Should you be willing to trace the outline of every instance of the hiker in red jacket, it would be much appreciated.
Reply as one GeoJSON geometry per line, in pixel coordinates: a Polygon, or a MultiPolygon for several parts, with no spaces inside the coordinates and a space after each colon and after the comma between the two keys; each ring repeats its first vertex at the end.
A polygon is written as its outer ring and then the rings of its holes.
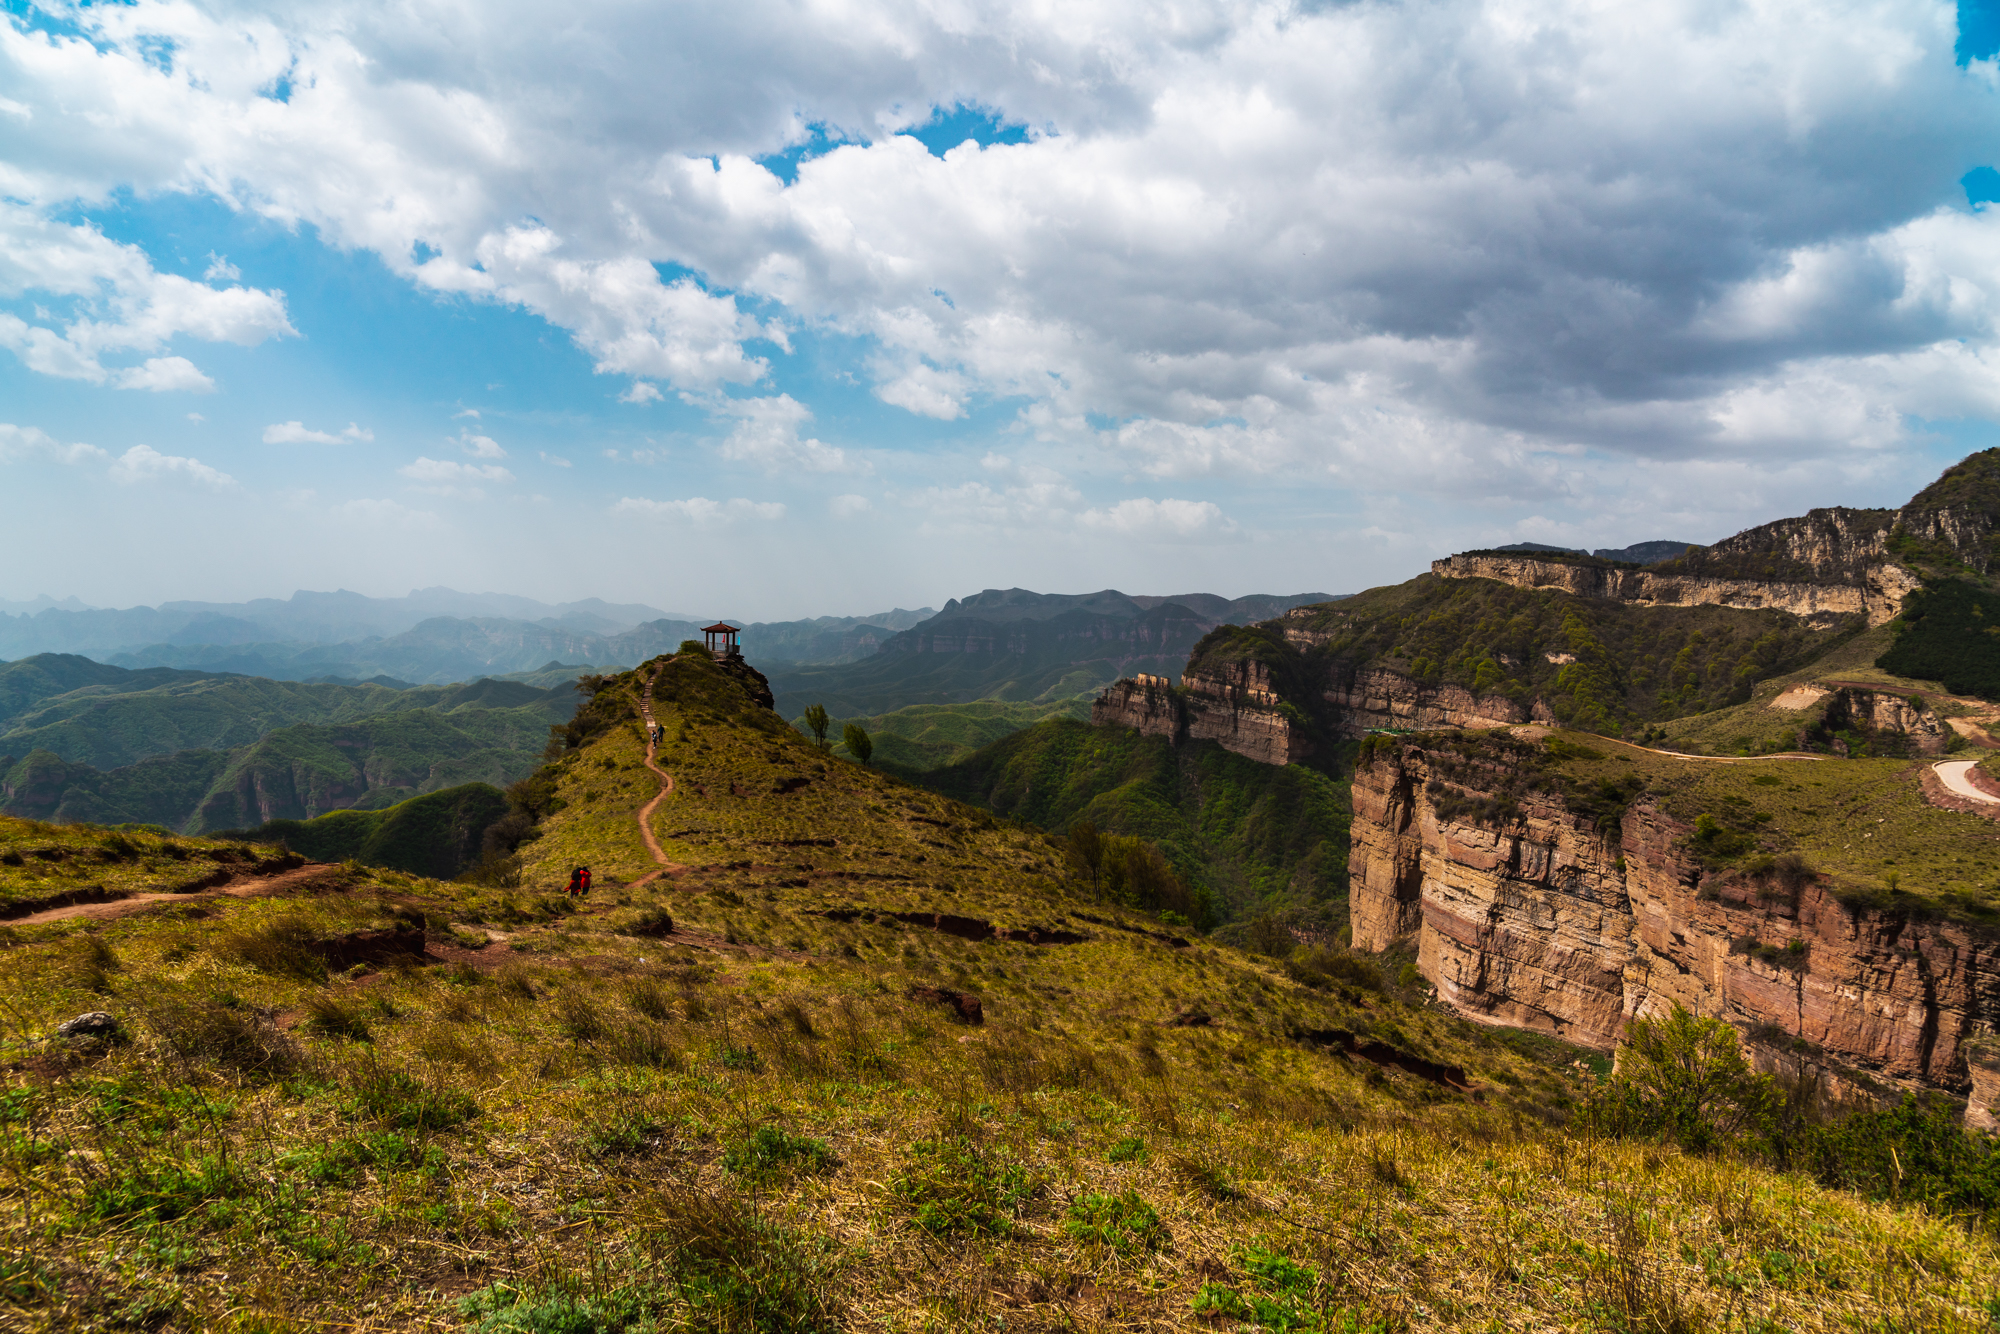
{"type": "Polygon", "coordinates": [[[581,869],[581,892],[586,895],[589,891],[591,887],[592,872],[587,866],[581,869]]]}
{"type": "Polygon", "coordinates": [[[579,866],[573,869],[567,893],[572,897],[580,897],[587,886],[587,876],[585,870],[579,866]]]}

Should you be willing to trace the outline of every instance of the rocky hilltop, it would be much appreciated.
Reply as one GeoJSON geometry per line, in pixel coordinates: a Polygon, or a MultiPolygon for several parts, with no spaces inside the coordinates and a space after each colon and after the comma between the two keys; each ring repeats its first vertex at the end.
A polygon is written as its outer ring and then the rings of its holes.
{"type": "Polygon", "coordinates": [[[1354,773],[1350,906],[1354,944],[1372,950],[1413,939],[1421,972],[1455,1010],[1489,1022],[1541,1030],[1608,1051],[1629,1019],[1662,1014],[1673,1004],[1727,1019],[1747,1036],[1765,1068],[1812,1069],[1836,1092],[1865,1092],[1886,1083],[1931,1087],[1970,1097],[1976,1109],[2000,1100],[2000,1075],[1975,1057],[2000,1010],[2000,935],[1905,908],[1858,905],[1835,894],[1842,877],[1786,864],[1765,871],[1713,866],[1699,855],[1697,827],[1626,788],[1624,808],[1587,783],[1564,782],[1537,768],[1540,746],[1501,738],[1429,737],[1379,747],[1354,773]]]}

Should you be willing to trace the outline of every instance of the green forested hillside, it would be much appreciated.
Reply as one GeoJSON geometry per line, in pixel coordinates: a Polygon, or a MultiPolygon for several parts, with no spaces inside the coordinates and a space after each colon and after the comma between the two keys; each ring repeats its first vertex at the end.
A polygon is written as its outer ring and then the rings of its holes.
{"type": "Polygon", "coordinates": [[[1052,720],[1010,735],[957,763],[910,776],[911,781],[946,796],[1058,832],[1084,819],[1103,829],[1144,838],[1156,844],[1183,875],[1210,894],[1220,918],[1244,917],[1276,908],[1309,908],[1334,921],[1343,920],[1350,807],[1347,784],[1313,768],[1265,766],[1204,741],[1173,747],[1163,738],[1067,720],[1052,720]]]}
{"type": "Polygon", "coordinates": [[[549,688],[485,679],[454,685],[396,689],[375,685],[335,685],[151,669],[132,672],[68,655],[44,655],[0,666],[0,753],[49,752],[69,761],[107,770],[190,749],[222,750],[248,745],[271,732],[298,724],[341,724],[380,714],[421,710],[530,709],[545,715],[545,724],[563,721],[573,712],[576,696],[567,683],[549,688]]]}
{"type": "Polygon", "coordinates": [[[16,760],[0,755],[0,811],[44,820],[152,823],[186,833],[253,826],[274,818],[306,819],[334,809],[384,807],[427,792],[471,782],[507,785],[532,771],[548,739],[547,709],[533,706],[513,709],[402,710],[334,726],[307,725],[281,728],[248,745],[228,750],[185,751],[107,770],[71,762],[45,749],[16,760]]]}
{"type": "MultiPolygon", "coordinates": [[[[915,705],[860,719],[836,719],[830,741],[836,741],[845,722],[857,722],[870,734],[873,744],[871,763],[900,772],[921,772],[965,759],[984,746],[1045,719],[1060,718],[1088,721],[1092,696],[1084,695],[1048,703],[1012,703],[989,699],[950,705],[915,705]]],[[[834,753],[846,757],[845,747],[835,744],[834,753]]],[[[794,724],[804,730],[802,720],[794,724]]]]}
{"type": "Polygon", "coordinates": [[[307,820],[275,820],[237,835],[251,842],[279,842],[315,861],[359,863],[448,880],[479,860],[483,832],[507,812],[507,801],[502,791],[486,783],[469,783],[407,800],[377,811],[341,810],[307,820]]]}
{"type": "MultiPolygon", "coordinates": [[[[1282,674],[1289,669],[1336,676],[1379,664],[1426,684],[1456,684],[1481,694],[1500,693],[1524,702],[1539,695],[1568,726],[1617,733],[1746,701],[1758,681],[1801,667],[1863,629],[1859,621],[1819,630],[1784,612],[1716,607],[1650,607],[1577,597],[1554,590],[1519,588],[1484,579],[1446,579],[1425,575],[1398,586],[1375,589],[1285,622],[1285,632],[1313,635],[1320,643],[1303,656],[1274,629],[1219,628],[1196,648],[1193,662],[1255,655],[1282,674]]],[[[1308,700],[1310,688],[1282,694],[1308,700]]]]}

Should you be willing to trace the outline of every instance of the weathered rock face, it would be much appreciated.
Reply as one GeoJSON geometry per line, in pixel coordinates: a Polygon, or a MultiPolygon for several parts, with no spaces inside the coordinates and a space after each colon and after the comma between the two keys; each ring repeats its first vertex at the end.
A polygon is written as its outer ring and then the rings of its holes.
{"type": "Polygon", "coordinates": [[[1753,610],[1772,609],[1788,612],[1821,627],[1847,616],[1866,616],[1870,626],[1886,623],[1898,613],[1902,597],[1917,586],[1917,577],[1897,566],[1882,564],[1869,567],[1865,576],[1853,584],[1752,580],[1668,573],[1652,568],[1635,569],[1538,559],[1524,555],[1468,554],[1433,561],[1432,574],[1447,578],[1486,578],[1526,589],[1553,588],[1578,596],[1649,606],[1719,606],[1753,610]]]}
{"type": "Polygon", "coordinates": [[[1215,740],[1227,750],[1267,763],[1283,766],[1307,755],[1311,746],[1303,732],[1283,710],[1266,665],[1253,661],[1210,664],[1198,672],[1192,667],[1182,678],[1187,737],[1215,740]]]}
{"type": "Polygon", "coordinates": [[[1092,706],[1092,725],[1132,727],[1148,735],[1162,735],[1177,744],[1183,740],[1213,740],[1229,750],[1264,763],[1284,766],[1308,755],[1311,743],[1297,723],[1283,710],[1264,666],[1254,662],[1213,665],[1203,673],[1183,675],[1178,693],[1160,676],[1143,676],[1121,680],[1101,692],[1092,706]]]}
{"type": "Polygon", "coordinates": [[[1700,577],[1725,577],[1861,584],[1869,568],[1885,559],[1887,540],[1898,515],[1892,510],[1836,507],[1809,511],[1805,516],[1784,519],[1748,529],[1705,548],[1699,546],[1663,564],[1669,572],[1700,577]]]}
{"type": "Polygon", "coordinates": [[[1919,755],[1934,756],[1945,752],[1951,733],[1928,705],[1890,692],[1843,685],[1833,690],[1824,715],[1825,726],[1835,730],[1856,727],[1871,734],[1899,734],[1919,755]]]}
{"type": "Polygon", "coordinates": [[[1459,685],[1421,683],[1402,673],[1379,667],[1339,670],[1338,664],[1333,678],[1320,694],[1330,709],[1331,726],[1341,735],[1357,739],[1372,730],[1430,730],[1449,727],[1483,729],[1537,721],[1555,721],[1539,700],[1527,706],[1503,694],[1479,695],[1459,685]]]}
{"type": "Polygon", "coordinates": [[[1183,718],[1169,683],[1162,677],[1143,675],[1118,681],[1101,692],[1093,702],[1091,716],[1093,726],[1133,728],[1146,735],[1159,735],[1176,742],[1182,737],[1183,718]]]}
{"type": "Polygon", "coordinates": [[[1761,897],[1755,885],[1717,880],[1679,849],[1688,830],[1645,801],[1629,809],[1616,829],[1602,833],[1547,795],[1531,792],[1499,823],[1441,814],[1481,795],[1445,781],[1423,750],[1406,747],[1363,766],[1355,776],[1350,906],[1354,943],[1372,949],[1415,934],[1420,970],[1455,1009],[1480,1020],[1547,1031],[1586,1045],[1609,1049],[1629,1019],[1664,1013],[1674,1002],[1735,1024],[1768,1067],[1799,1062],[1798,1040],[1810,1045],[1809,1060],[1834,1073],[1967,1093],[2000,1083],[2000,1072],[1974,1066],[1981,1036],[2000,1015],[2000,940],[1955,925],[1849,908],[1815,885],[1791,896],[1761,897]]]}

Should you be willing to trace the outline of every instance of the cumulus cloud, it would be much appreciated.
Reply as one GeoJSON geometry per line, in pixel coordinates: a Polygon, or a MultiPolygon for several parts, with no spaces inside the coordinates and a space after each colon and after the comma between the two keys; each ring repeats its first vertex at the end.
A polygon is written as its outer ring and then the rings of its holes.
{"type": "Polygon", "coordinates": [[[303,443],[334,444],[356,442],[371,442],[375,439],[373,431],[351,422],[343,431],[335,433],[306,428],[300,420],[268,425],[262,433],[262,442],[268,444],[290,444],[303,443]]]}
{"type": "Polygon", "coordinates": [[[141,366],[124,369],[117,374],[116,383],[118,388],[151,390],[157,392],[179,391],[194,392],[212,392],[215,387],[214,381],[183,356],[149,358],[141,366]]]}
{"type": "MultiPolygon", "coordinates": [[[[0,345],[9,348],[32,370],[52,376],[157,390],[214,388],[185,357],[152,358],[141,366],[114,373],[100,362],[104,353],[157,350],[176,335],[252,346],[271,338],[294,334],[281,293],[241,287],[216,288],[176,275],[157,272],[140,247],[111,241],[87,223],[63,223],[12,201],[0,204],[0,299],[32,294],[66,300],[74,309],[67,322],[37,310],[46,323],[30,324],[14,314],[0,315],[0,345]]],[[[0,188],[19,175],[0,163],[0,188]]],[[[0,34],[0,69],[5,69],[7,34],[0,34]]]]}
{"type": "Polygon", "coordinates": [[[812,416],[810,410],[786,393],[771,397],[702,400],[704,405],[717,416],[736,419],[736,424],[717,451],[726,460],[751,464],[768,474],[801,472],[818,473],[865,473],[872,470],[865,460],[853,459],[840,448],[829,446],[815,438],[801,438],[800,429],[812,416]]]}
{"type": "Polygon", "coordinates": [[[507,457],[506,451],[491,437],[462,430],[457,441],[462,451],[472,457],[493,459],[507,457]]]}
{"type": "Polygon", "coordinates": [[[129,485],[173,479],[183,479],[213,490],[228,490],[236,487],[235,479],[193,458],[163,454],[146,445],[134,445],[110,465],[109,474],[114,481],[129,485]]]}
{"type": "Polygon", "coordinates": [[[662,400],[664,396],[657,387],[645,381],[634,381],[628,390],[619,396],[619,401],[631,404],[641,405],[662,400]]]}
{"type": "Polygon", "coordinates": [[[1227,519],[1220,508],[1211,502],[1169,499],[1131,498],[1108,507],[1085,510],[1076,517],[1082,528],[1140,540],[1175,541],[1231,535],[1237,531],[1237,525],[1227,519]]]}
{"type": "Polygon", "coordinates": [[[0,464],[38,458],[69,464],[82,463],[106,457],[105,451],[93,445],[78,443],[64,445],[38,428],[0,423],[0,464]]]}
{"type": "Polygon", "coordinates": [[[648,518],[683,521],[700,526],[717,526],[741,520],[775,521],[786,514],[785,504],[773,502],[756,502],[742,498],[718,501],[702,497],[665,501],[625,496],[611,507],[613,513],[637,515],[648,518]]]}
{"type": "MultiPolygon", "coordinates": [[[[106,382],[105,351],[158,352],[172,335],[250,341],[291,333],[281,294],[157,274],[143,254],[56,215],[123,190],[205,190],[285,225],[304,222],[432,290],[517,305],[556,323],[639,403],[660,385],[701,395],[766,383],[795,326],[821,328],[870,350],[855,360],[879,400],[936,422],[960,419],[980,397],[1021,401],[1023,427],[1152,478],[1283,475],[1332,486],[1532,494],[1581,446],[1623,460],[1744,460],[1772,475],[1802,459],[1859,459],[1907,444],[1911,418],[1993,413],[2000,331],[2000,210],[1967,211],[1956,179],[1992,155],[1993,63],[1955,64],[1952,7],[1834,1],[1805,23],[1783,6],[1451,0],[1429,5],[1223,3],[885,7],[858,26],[843,7],[689,9],[668,25],[640,9],[608,7],[555,35],[516,0],[466,10],[429,0],[387,11],[348,0],[263,14],[144,0],[70,12],[89,42],[0,24],[0,75],[13,128],[1,175],[0,295],[51,294],[77,304],[61,319],[0,314],[0,342],[38,373],[106,382]],[[1025,142],[931,152],[896,130],[959,101],[1037,128],[1025,142]],[[781,179],[757,160],[808,138],[815,124],[842,144],[781,179]],[[285,104],[260,94],[282,74],[295,90],[285,104]]],[[[738,419],[724,456],[771,470],[836,471],[852,462],[770,406],[738,419]]]]}

